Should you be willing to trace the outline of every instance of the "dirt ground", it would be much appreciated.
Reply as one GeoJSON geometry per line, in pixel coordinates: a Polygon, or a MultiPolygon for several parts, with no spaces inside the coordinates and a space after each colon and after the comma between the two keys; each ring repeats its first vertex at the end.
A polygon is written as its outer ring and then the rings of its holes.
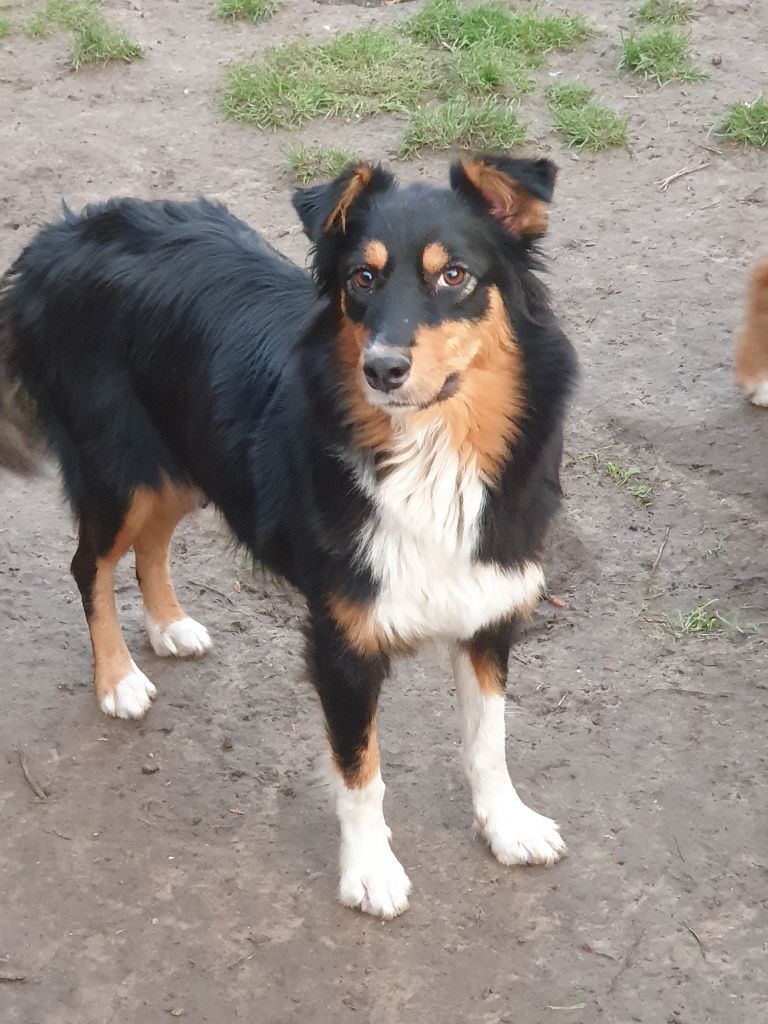
{"type": "MultiPolygon", "coordinates": [[[[183,601],[211,630],[217,646],[203,663],[165,662],[153,657],[142,632],[131,564],[124,565],[119,596],[129,646],[160,690],[156,705],[143,723],[112,722],[99,713],[90,688],[90,647],[69,568],[74,533],[55,478],[0,481],[0,664],[4,710],[0,723],[0,1019],[5,1024],[152,1024],[174,1014],[193,1024],[325,1022],[519,1024],[758,1024],[768,1001],[768,758],[767,415],[746,405],[732,387],[730,362],[746,267],[768,236],[768,155],[731,149],[708,132],[727,103],[755,96],[765,84],[768,12],[761,0],[696,3],[695,51],[711,77],[702,84],[661,89],[616,75],[616,42],[634,4],[583,0],[571,8],[593,18],[606,33],[539,73],[581,74],[631,120],[631,150],[589,158],[564,151],[548,131],[540,92],[523,103],[538,153],[552,153],[562,167],[549,241],[556,301],[581,355],[582,381],[570,421],[565,476],[567,504],[550,545],[549,587],[571,607],[543,606],[511,662],[508,751],[512,774],[526,800],[561,823],[571,856],[553,869],[504,869],[472,837],[470,796],[461,776],[454,697],[445,660],[432,656],[399,665],[383,699],[381,737],[394,846],[415,884],[411,911],[385,926],[335,903],[337,828],[318,772],[325,743],[318,708],[300,672],[299,600],[243,569],[210,510],[191,520],[178,537],[176,575],[183,601]],[[678,639],[646,620],[709,602],[747,630],[678,639]],[[647,510],[599,469],[610,459],[642,468],[657,497],[647,510]],[[709,165],[659,191],[655,182],[687,166],[709,165]],[[20,752],[48,800],[38,800],[22,774],[20,752]]],[[[0,265],[6,265],[64,198],[73,206],[114,195],[222,198],[288,254],[303,261],[306,248],[290,206],[283,138],[220,121],[215,97],[226,61],[297,33],[319,40],[342,28],[397,19],[413,10],[286,1],[283,11],[265,27],[227,26],[211,21],[209,0],[140,0],[106,7],[148,53],[142,64],[70,73],[65,35],[34,43],[19,34],[0,42],[0,265]]],[[[350,124],[312,124],[302,135],[386,159],[397,143],[395,118],[350,124]]],[[[402,176],[445,177],[442,156],[398,168],[402,176]]]]}

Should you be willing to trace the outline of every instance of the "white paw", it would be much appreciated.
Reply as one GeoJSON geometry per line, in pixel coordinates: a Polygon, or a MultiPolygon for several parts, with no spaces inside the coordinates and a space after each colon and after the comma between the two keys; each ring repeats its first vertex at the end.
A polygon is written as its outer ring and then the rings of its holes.
{"type": "Polygon", "coordinates": [[[342,904],[385,919],[392,919],[408,909],[411,884],[402,866],[393,853],[386,838],[382,835],[367,842],[354,842],[354,849],[342,849],[339,897],[342,904]]]}
{"type": "Polygon", "coordinates": [[[768,406],[768,378],[758,381],[753,381],[744,386],[748,398],[753,404],[764,407],[768,406]]]}
{"type": "Polygon", "coordinates": [[[155,686],[134,664],[133,671],[119,682],[111,694],[103,698],[100,704],[102,711],[109,716],[126,719],[131,718],[139,719],[145,715],[157,693],[155,686]]]}
{"type": "Polygon", "coordinates": [[[212,646],[210,635],[205,627],[192,618],[186,617],[165,627],[160,626],[145,612],[145,623],[151,646],[158,657],[199,657],[206,653],[212,646]]]}
{"type": "Polygon", "coordinates": [[[567,848],[554,821],[535,812],[523,804],[519,804],[496,809],[482,818],[478,815],[476,827],[491,847],[492,852],[499,862],[506,865],[523,864],[536,864],[551,865],[567,854],[567,848]]]}

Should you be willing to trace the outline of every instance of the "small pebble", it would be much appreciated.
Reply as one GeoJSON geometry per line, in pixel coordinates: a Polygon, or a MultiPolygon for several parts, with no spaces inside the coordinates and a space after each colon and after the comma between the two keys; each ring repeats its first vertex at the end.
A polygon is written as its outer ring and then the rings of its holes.
{"type": "Polygon", "coordinates": [[[160,769],[159,766],[151,764],[141,766],[141,772],[146,775],[150,775],[158,773],[160,769]]]}

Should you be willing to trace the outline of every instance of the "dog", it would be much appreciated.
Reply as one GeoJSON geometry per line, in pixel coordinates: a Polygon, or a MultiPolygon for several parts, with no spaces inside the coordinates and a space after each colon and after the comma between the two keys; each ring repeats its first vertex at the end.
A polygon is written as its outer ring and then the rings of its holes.
{"type": "Polygon", "coordinates": [[[768,406],[768,252],[756,261],[748,282],[745,323],[737,341],[735,361],[736,381],[752,403],[759,406],[768,406]]]}
{"type": "Polygon", "coordinates": [[[552,864],[566,852],[557,824],[525,806],[511,783],[505,759],[504,685],[515,625],[543,595],[542,543],[562,497],[559,479],[565,410],[577,369],[574,351],[550,308],[536,244],[546,230],[557,169],[550,161],[467,155],[452,165],[447,186],[401,185],[381,165],[355,163],[329,183],[297,190],[292,200],[313,248],[311,274],[293,264],[223,207],[200,199],[189,203],[115,199],[45,226],[10,268],[0,298],[0,433],[5,466],[27,470],[47,446],[57,458],[80,531],[72,567],[92,639],[97,699],[106,715],[140,719],[150,706],[156,688],[133,661],[121,634],[113,594],[115,565],[133,547],[150,645],[157,656],[202,656],[212,644],[208,633],[177,602],[168,568],[173,529],[204,495],[223,514],[235,538],[261,564],[300,590],[307,604],[307,666],[326,718],[340,836],[340,902],[387,919],[407,909],[411,884],[389,843],[376,725],[377,700],[392,657],[435,639],[450,643],[461,720],[464,766],[471,787],[477,828],[501,864],[552,864]]]}

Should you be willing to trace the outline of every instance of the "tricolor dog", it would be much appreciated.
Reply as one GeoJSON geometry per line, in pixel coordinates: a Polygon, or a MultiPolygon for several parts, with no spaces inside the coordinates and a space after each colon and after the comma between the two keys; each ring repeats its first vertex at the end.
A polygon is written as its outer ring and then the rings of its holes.
{"type": "Polygon", "coordinates": [[[504,685],[515,624],[543,595],[542,541],[558,505],[564,412],[575,373],[574,351],[550,309],[534,244],[546,231],[556,169],[549,161],[467,156],[452,166],[448,186],[399,185],[386,169],[360,162],[330,183],[297,191],[293,202],[314,248],[311,275],[291,263],[223,207],[201,200],[189,203],[112,200],[46,226],[18,258],[3,281],[0,308],[0,463],[24,471],[35,461],[39,441],[56,456],[80,528],[72,566],[92,640],[97,701],[107,715],[139,719],[157,692],[124,643],[113,596],[116,563],[133,548],[150,646],[160,656],[202,656],[212,644],[208,633],[177,601],[168,569],[173,529],[206,496],[255,559],[302,591],[307,605],[307,665],[326,717],[341,838],[341,902],[389,919],[407,909],[411,883],[389,844],[376,724],[377,699],[393,657],[434,639],[451,645],[465,760],[478,829],[502,864],[551,864],[566,852],[556,824],[525,806],[512,785],[505,761],[504,685]]]}

